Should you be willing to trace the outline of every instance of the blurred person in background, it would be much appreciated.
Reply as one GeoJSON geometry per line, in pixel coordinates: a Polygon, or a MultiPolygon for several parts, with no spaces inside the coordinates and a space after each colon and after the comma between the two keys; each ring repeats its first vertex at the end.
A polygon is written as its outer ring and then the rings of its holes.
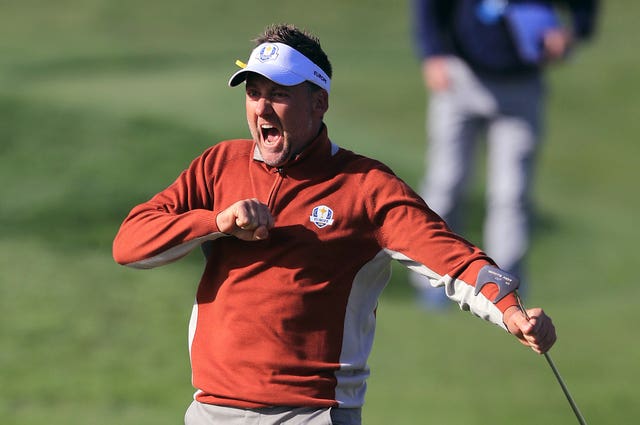
{"type": "MultiPolygon", "coordinates": [[[[536,158],[542,139],[546,97],[543,75],[548,64],[564,61],[578,41],[586,40],[593,34],[598,6],[598,0],[559,0],[555,1],[515,0],[412,0],[412,30],[428,95],[426,169],[419,191],[427,202],[457,233],[465,234],[464,221],[469,215],[464,209],[477,144],[484,135],[487,143],[486,204],[482,248],[505,270],[525,280],[524,260],[529,244],[532,182],[536,158]]],[[[409,278],[418,291],[420,303],[427,309],[437,309],[447,306],[442,288],[434,288],[419,274],[412,273],[409,278]]]]}
{"type": "Polygon", "coordinates": [[[428,208],[423,199],[383,164],[340,147],[329,139],[324,117],[328,109],[332,67],[317,38],[290,25],[271,26],[258,38],[249,59],[229,80],[230,87],[244,83],[245,113],[252,138],[222,141],[204,151],[168,187],[132,209],[120,227],[113,244],[113,257],[118,263],[137,268],[153,268],[175,261],[201,246],[206,258],[189,325],[189,348],[193,385],[197,390],[184,418],[187,425],[230,424],[311,424],[360,425],[369,372],[368,361],[374,338],[378,298],[389,281],[393,259],[425,275],[436,286],[444,286],[451,300],[463,309],[511,333],[515,338],[538,353],[547,352],[557,339],[552,321],[539,307],[522,312],[513,292],[500,290],[514,283],[485,253],[454,233],[428,208]]]}

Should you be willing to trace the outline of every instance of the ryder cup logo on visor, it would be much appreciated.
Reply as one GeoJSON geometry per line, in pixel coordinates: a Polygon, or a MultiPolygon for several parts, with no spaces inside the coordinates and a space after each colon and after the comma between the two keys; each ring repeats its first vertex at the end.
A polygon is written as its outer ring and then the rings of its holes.
{"type": "Polygon", "coordinates": [[[315,224],[318,228],[322,228],[328,225],[332,225],[334,221],[333,218],[333,213],[332,209],[324,205],[314,207],[310,217],[310,221],[315,224]]]}
{"type": "Polygon", "coordinates": [[[273,44],[267,44],[262,46],[258,52],[257,59],[264,62],[277,59],[278,55],[278,46],[273,44]]]}

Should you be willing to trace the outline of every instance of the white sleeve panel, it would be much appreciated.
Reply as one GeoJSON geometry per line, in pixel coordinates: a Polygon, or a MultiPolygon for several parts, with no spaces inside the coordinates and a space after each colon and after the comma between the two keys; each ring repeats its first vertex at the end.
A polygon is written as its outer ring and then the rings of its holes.
{"type": "Polygon", "coordinates": [[[390,256],[411,270],[427,277],[430,283],[434,287],[445,287],[446,296],[458,304],[462,310],[467,311],[506,330],[503,320],[503,314],[494,304],[481,293],[477,295],[474,294],[475,286],[460,279],[454,279],[447,275],[442,276],[420,263],[415,261],[401,253],[393,251],[389,251],[390,256]]]}
{"type": "Polygon", "coordinates": [[[218,239],[218,238],[228,236],[227,234],[219,232],[215,232],[189,241],[179,245],[175,246],[152,257],[131,263],[125,264],[126,266],[141,269],[149,269],[167,264],[177,260],[183,257],[206,241],[218,239]]]}

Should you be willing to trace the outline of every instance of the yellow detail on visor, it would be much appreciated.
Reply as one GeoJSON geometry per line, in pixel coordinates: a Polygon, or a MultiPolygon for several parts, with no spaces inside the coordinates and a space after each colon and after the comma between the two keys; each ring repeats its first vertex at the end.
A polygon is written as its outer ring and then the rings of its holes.
{"type": "Polygon", "coordinates": [[[242,68],[246,68],[247,66],[247,64],[239,60],[236,60],[235,63],[238,67],[242,68]]]}

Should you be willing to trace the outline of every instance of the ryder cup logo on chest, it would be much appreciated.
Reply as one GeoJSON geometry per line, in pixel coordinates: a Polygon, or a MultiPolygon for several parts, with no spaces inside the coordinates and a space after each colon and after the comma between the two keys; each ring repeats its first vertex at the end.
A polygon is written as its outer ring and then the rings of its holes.
{"type": "Polygon", "coordinates": [[[310,221],[315,224],[318,228],[322,228],[328,225],[332,225],[334,220],[333,219],[333,210],[325,205],[320,205],[322,206],[317,206],[313,209],[310,217],[310,221]]]}
{"type": "Polygon", "coordinates": [[[274,60],[278,57],[278,46],[273,44],[267,44],[260,49],[258,53],[257,59],[263,62],[274,60]]]}

